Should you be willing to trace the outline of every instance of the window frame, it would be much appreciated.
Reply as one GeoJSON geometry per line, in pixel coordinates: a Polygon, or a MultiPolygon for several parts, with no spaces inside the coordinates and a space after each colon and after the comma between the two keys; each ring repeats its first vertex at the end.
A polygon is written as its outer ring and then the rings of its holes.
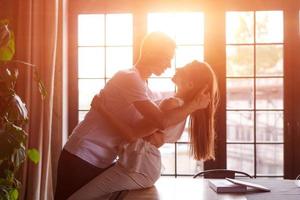
{"type": "Polygon", "coordinates": [[[197,11],[204,12],[205,17],[204,48],[204,60],[213,66],[219,81],[220,95],[220,103],[216,117],[216,130],[218,134],[216,141],[216,161],[208,161],[204,163],[204,169],[222,168],[226,168],[226,38],[225,15],[226,11],[255,11],[282,10],[284,14],[284,88],[284,178],[293,178],[300,173],[300,160],[296,160],[300,157],[300,150],[297,150],[297,145],[296,141],[300,141],[300,123],[298,119],[300,118],[300,105],[296,105],[300,100],[300,94],[293,85],[300,82],[295,74],[300,73],[300,68],[287,66],[300,66],[300,58],[294,50],[300,46],[299,37],[299,13],[300,3],[296,0],[271,0],[267,3],[263,3],[259,0],[237,0],[219,1],[216,3],[206,0],[180,0],[175,2],[171,1],[149,1],[115,0],[111,1],[103,0],[96,1],[90,0],[70,0],[68,3],[68,64],[68,113],[68,125],[69,135],[78,122],[78,108],[77,59],[78,55],[77,48],[77,14],[94,14],[99,13],[103,14],[118,13],[133,13],[133,63],[135,63],[139,53],[139,46],[143,37],[146,33],[147,29],[147,13],[151,12],[190,11],[197,11]]]}

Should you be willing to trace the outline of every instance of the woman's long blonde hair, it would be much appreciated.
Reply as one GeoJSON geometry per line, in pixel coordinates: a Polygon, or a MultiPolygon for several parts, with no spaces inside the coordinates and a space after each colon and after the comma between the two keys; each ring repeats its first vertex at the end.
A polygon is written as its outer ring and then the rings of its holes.
{"type": "Polygon", "coordinates": [[[219,94],[218,85],[215,73],[212,69],[208,63],[200,62],[195,60],[186,66],[190,68],[189,73],[189,80],[193,82],[195,86],[196,85],[194,90],[189,94],[189,98],[184,101],[190,100],[205,87],[209,87],[207,91],[210,95],[210,103],[205,109],[201,109],[194,112],[190,115],[189,130],[189,137],[191,142],[190,149],[191,153],[196,160],[204,160],[215,159],[215,139],[216,135],[215,128],[215,115],[219,99],[219,94]]]}

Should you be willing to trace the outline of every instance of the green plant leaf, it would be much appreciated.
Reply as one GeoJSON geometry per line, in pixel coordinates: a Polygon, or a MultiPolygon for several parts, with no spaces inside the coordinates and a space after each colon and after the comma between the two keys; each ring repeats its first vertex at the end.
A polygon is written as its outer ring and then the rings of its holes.
{"type": "Polygon", "coordinates": [[[44,100],[47,95],[47,91],[44,84],[41,80],[40,76],[37,69],[34,69],[34,79],[37,83],[38,85],[39,91],[43,100],[44,100]]]}
{"type": "Polygon", "coordinates": [[[3,61],[8,61],[12,60],[13,57],[15,52],[15,42],[14,33],[8,28],[8,24],[1,24],[0,22],[0,60],[3,61]]]}
{"type": "Polygon", "coordinates": [[[14,186],[18,189],[20,189],[22,186],[21,182],[17,179],[15,177],[14,182],[14,186]]]}
{"type": "Polygon", "coordinates": [[[0,185],[0,200],[9,200],[10,199],[9,192],[9,188],[8,188],[4,185],[5,186],[1,185],[0,185]]]}
{"type": "Polygon", "coordinates": [[[26,151],[24,146],[22,146],[18,149],[17,149],[13,157],[13,161],[15,165],[16,168],[19,168],[21,164],[25,161],[26,155],[26,151]]]}
{"type": "Polygon", "coordinates": [[[33,147],[32,149],[28,149],[27,154],[30,160],[36,164],[39,162],[40,158],[40,154],[39,154],[38,150],[34,149],[33,147]]]}
{"type": "Polygon", "coordinates": [[[19,194],[18,190],[14,188],[15,189],[10,190],[9,195],[11,200],[18,200],[19,194]]]}
{"type": "Polygon", "coordinates": [[[25,143],[27,138],[27,134],[22,128],[15,125],[7,120],[6,121],[5,128],[3,132],[0,132],[0,160],[2,159],[6,159],[11,158],[11,157],[15,152],[18,149],[24,146],[25,143]]]}
{"type": "Polygon", "coordinates": [[[10,72],[12,71],[5,67],[1,67],[0,70],[0,96],[10,96],[15,93],[14,88],[16,79],[14,77],[16,76],[10,72]]]}
{"type": "Polygon", "coordinates": [[[9,138],[12,143],[17,143],[16,148],[18,148],[23,144],[26,142],[27,137],[27,133],[20,127],[12,123],[8,123],[7,125],[6,123],[6,130],[5,130],[9,138]]]}
{"type": "Polygon", "coordinates": [[[25,105],[21,99],[18,95],[13,95],[10,99],[9,104],[10,108],[8,112],[8,117],[9,121],[10,121],[19,125],[24,125],[28,120],[28,112],[25,105]]]}
{"type": "Polygon", "coordinates": [[[10,185],[13,181],[14,179],[14,172],[9,169],[5,169],[4,172],[4,173],[6,177],[6,179],[10,185]]]}

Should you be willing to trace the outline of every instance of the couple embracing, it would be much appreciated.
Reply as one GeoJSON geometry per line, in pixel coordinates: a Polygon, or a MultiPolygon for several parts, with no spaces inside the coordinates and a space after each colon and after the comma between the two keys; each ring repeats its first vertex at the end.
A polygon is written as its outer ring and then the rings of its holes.
{"type": "Polygon", "coordinates": [[[78,200],[97,199],[108,199],[111,193],[118,191],[151,187],[160,176],[161,166],[161,157],[158,148],[165,143],[174,142],[178,140],[183,132],[187,117],[190,116],[189,127],[190,148],[193,156],[196,160],[203,160],[214,159],[214,141],[215,137],[214,118],[218,99],[218,87],[215,73],[207,63],[201,62],[195,60],[176,70],[175,74],[172,79],[176,86],[176,93],[163,97],[148,88],[147,83],[148,78],[153,74],[158,76],[171,66],[171,61],[174,55],[176,45],[174,41],[162,32],[152,32],[145,37],[140,48],[140,55],[138,61],[131,69],[118,71],[101,91],[93,99],[90,110],[86,115],[83,121],[78,124],[63,149],[59,161],[55,200],[70,199],[78,200]]]}

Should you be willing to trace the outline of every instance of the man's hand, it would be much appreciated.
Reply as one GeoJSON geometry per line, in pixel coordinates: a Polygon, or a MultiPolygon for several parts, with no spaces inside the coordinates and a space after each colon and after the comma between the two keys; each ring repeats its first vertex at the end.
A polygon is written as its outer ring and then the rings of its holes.
{"type": "Polygon", "coordinates": [[[207,85],[197,94],[196,94],[194,98],[190,104],[192,110],[195,111],[199,109],[205,109],[209,104],[211,100],[210,99],[210,95],[207,90],[208,90],[208,86],[207,85]]]}
{"type": "Polygon", "coordinates": [[[150,143],[158,148],[162,146],[164,143],[164,136],[162,132],[156,131],[158,132],[156,132],[149,136],[143,138],[147,141],[150,142],[150,143]]]}

